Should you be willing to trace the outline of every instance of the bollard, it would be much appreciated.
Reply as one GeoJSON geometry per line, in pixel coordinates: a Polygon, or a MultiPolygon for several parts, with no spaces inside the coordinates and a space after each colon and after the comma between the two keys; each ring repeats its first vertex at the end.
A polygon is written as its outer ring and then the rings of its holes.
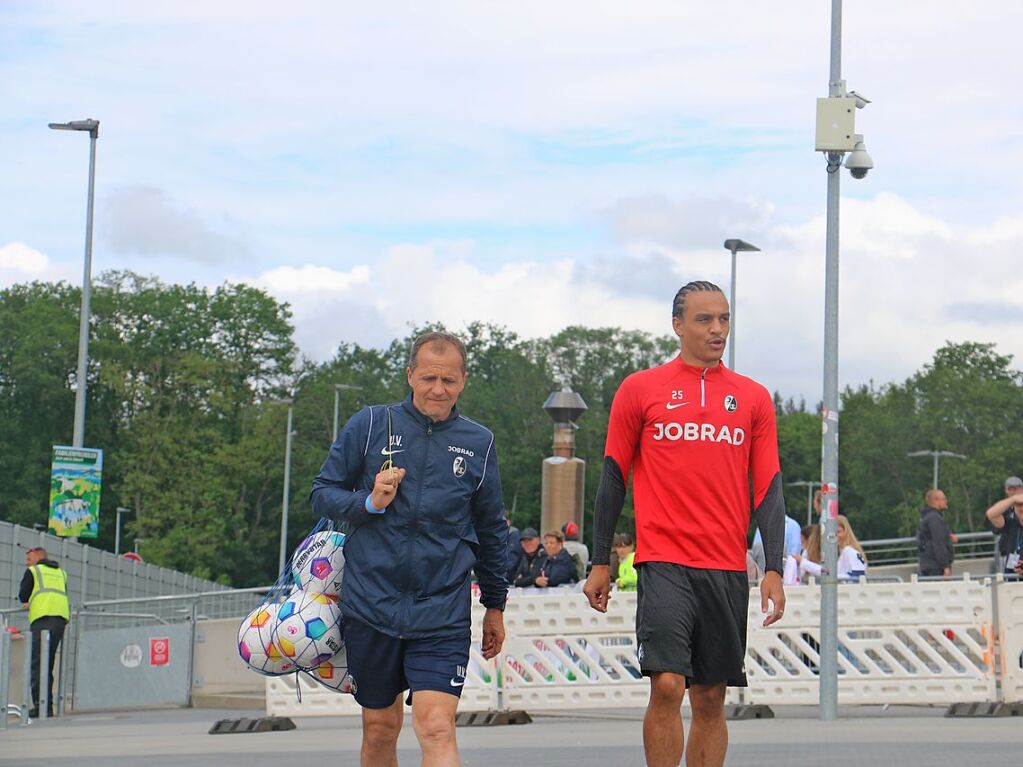
{"type": "Polygon", "coordinates": [[[8,708],[11,643],[10,635],[6,628],[6,621],[0,616],[0,731],[7,730],[8,708]]]}
{"type": "Polygon", "coordinates": [[[51,638],[49,629],[40,632],[39,677],[39,705],[38,718],[43,719],[48,718],[48,711],[51,704],[49,699],[50,693],[50,665],[49,650],[51,638]]]}

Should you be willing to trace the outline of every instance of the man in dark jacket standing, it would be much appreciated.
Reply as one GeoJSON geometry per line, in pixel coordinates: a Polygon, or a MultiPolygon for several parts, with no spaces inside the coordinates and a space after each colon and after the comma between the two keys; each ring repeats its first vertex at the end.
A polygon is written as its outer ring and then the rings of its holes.
{"type": "Polygon", "coordinates": [[[67,573],[61,569],[56,561],[49,559],[46,551],[41,547],[33,547],[26,552],[26,569],[19,587],[19,599],[29,611],[32,644],[31,653],[31,688],[33,707],[29,713],[31,718],[39,716],[40,702],[41,638],[42,631],[50,631],[48,656],[49,672],[47,683],[47,701],[46,716],[53,716],[54,705],[53,686],[57,652],[70,616],[70,608],[67,593],[67,573]]]}
{"type": "Polygon", "coordinates": [[[482,654],[493,659],[503,646],[508,534],[492,432],[461,415],[455,405],[467,379],[465,347],[456,336],[433,331],[417,338],[412,347],[406,376],[412,393],[403,402],[366,408],[351,418],[337,438],[312,488],[311,503],[317,514],[347,525],[345,584],[340,599],[349,669],[354,681],[354,696],[363,709],[362,766],[397,765],[396,745],[403,721],[402,694],[408,689],[414,728],[422,749],[424,765],[458,765],[454,715],[466,674],[470,642],[470,580],[475,569],[485,611],[482,629],[482,654]]]}
{"type": "Polygon", "coordinates": [[[920,525],[918,533],[919,559],[919,575],[924,576],[951,576],[951,566],[953,559],[953,540],[944,515],[948,508],[947,498],[941,489],[931,489],[925,495],[925,505],[920,512],[920,525]]]}

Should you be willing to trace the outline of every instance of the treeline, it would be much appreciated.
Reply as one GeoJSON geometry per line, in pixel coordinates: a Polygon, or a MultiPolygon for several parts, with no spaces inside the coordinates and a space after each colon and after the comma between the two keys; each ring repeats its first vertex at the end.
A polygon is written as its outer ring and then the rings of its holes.
{"type": "MultiPolygon", "coordinates": [[[[128,272],[104,273],[94,284],[85,444],[106,451],[99,545],[113,549],[115,508],[128,506],[123,541],[138,540],[144,559],[237,586],[262,584],[274,579],[279,542],[287,406],[278,400],[294,398],[289,537],[292,546],[314,522],[307,502],[308,490],[331,442],[336,383],[358,388],[340,391],[341,421],[366,404],[403,399],[408,349],[421,326],[381,351],[343,342],[332,359],[320,364],[301,358],[294,342],[289,308],[258,289],[238,284],[209,290],[193,285],[170,285],[128,272]]],[[[940,348],[931,364],[902,384],[862,387],[844,392],[840,460],[842,503],[862,539],[912,534],[921,493],[930,485],[931,462],[905,457],[908,451],[935,448],[965,453],[969,458],[942,462],[942,482],[951,499],[953,528],[962,531],[980,528],[985,507],[999,495],[1004,476],[1023,472],[1023,443],[1015,436],[1023,409],[1022,378],[991,345],[967,343],[940,348]]],[[[549,392],[567,385],[581,394],[590,409],[579,421],[577,452],[587,461],[586,508],[590,510],[599,473],[609,405],[620,380],[631,371],[660,363],[677,353],[677,339],[615,328],[569,327],[547,338],[524,340],[502,327],[476,323],[458,330],[468,346],[470,377],[460,403],[467,414],[495,430],[506,503],[519,527],[540,523],[540,462],[551,453],[552,425],[541,407],[549,392]]],[[[46,524],[51,445],[71,442],[80,291],[64,283],[31,283],[0,290],[0,518],[25,525],[46,524]]],[[[776,395],[782,467],[786,480],[819,480],[821,419],[804,406],[776,395]]],[[[785,487],[791,515],[806,520],[806,489],[785,487]]],[[[632,525],[630,504],[622,525],[632,525]]]]}

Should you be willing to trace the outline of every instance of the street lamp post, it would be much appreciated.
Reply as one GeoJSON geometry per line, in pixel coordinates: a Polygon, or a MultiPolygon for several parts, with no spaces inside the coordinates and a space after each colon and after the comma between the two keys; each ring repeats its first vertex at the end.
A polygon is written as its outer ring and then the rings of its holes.
{"type": "Polygon", "coordinates": [[[282,517],[281,524],[278,573],[283,572],[287,556],[287,539],[290,495],[290,480],[293,415],[294,402],[293,398],[274,400],[278,404],[288,404],[285,459],[284,468],[284,479],[282,499],[282,517]]]}
{"type": "Polygon", "coordinates": [[[49,123],[49,129],[89,132],[90,138],[90,152],[84,268],[80,317],[79,341],[73,433],[73,447],[80,447],[84,446],[84,432],[87,385],[88,350],[90,316],[91,274],[96,144],[98,138],[99,120],[89,119],[63,123],[49,123]]]}
{"type": "Polygon", "coordinates": [[[805,486],[807,489],[807,525],[812,524],[812,516],[813,508],[812,503],[813,491],[815,487],[820,487],[821,483],[816,481],[801,480],[799,481],[791,481],[786,484],[793,486],[805,486]]]}
{"type": "Polygon", "coordinates": [[[339,428],[339,417],[340,391],[357,390],[363,388],[357,385],[338,383],[334,383],[334,411],[332,437],[332,444],[336,441],[339,428]]]}
{"type": "Polygon", "coordinates": [[[121,519],[123,514],[133,513],[134,509],[122,507],[117,507],[116,512],[115,552],[114,553],[117,557],[120,553],[122,523],[121,519]]]}
{"type": "Polygon", "coordinates": [[[912,457],[933,456],[933,480],[931,489],[939,489],[939,461],[941,457],[952,457],[965,460],[967,456],[950,451],[940,450],[922,450],[908,453],[906,457],[912,457]]]}
{"type": "Polygon", "coordinates": [[[740,239],[726,239],[723,246],[731,252],[730,293],[730,325],[728,345],[728,369],[735,370],[735,322],[737,301],[736,296],[736,277],[737,261],[736,256],[737,252],[760,252],[759,248],[740,239]]]}

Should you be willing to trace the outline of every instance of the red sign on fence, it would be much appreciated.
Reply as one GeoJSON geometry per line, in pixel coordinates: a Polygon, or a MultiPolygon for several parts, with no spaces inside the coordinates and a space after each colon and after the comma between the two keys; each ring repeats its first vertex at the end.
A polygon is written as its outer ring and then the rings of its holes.
{"type": "Polygon", "coordinates": [[[169,664],[169,638],[150,638],[150,666],[162,666],[169,664]]]}

